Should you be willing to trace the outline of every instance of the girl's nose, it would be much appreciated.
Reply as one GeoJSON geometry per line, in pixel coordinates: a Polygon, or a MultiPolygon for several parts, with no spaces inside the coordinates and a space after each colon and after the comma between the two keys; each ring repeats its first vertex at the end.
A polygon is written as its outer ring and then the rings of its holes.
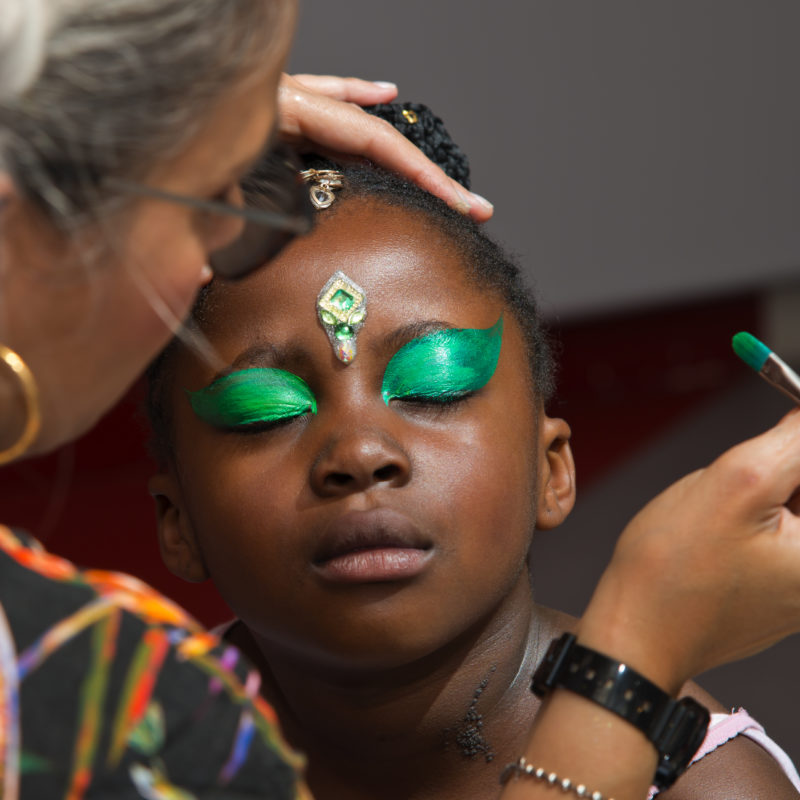
{"type": "Polygon", "coordinates": [[[405,485],[410,478],[411,470],[410,459],[401,446],[384,431],[370,427],[358,426],[351,429],[339,430],[329,441],[312,466],[311,475],[311,486],[319,496],[335,496],[365,491],[375,486],[398,487],[405,485]]]}

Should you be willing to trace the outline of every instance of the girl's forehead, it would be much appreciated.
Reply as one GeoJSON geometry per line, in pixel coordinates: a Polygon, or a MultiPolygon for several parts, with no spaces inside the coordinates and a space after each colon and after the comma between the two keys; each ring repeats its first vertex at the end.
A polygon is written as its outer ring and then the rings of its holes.
{"type": "MultiPolygon", "coordinates": [[[[438,319],[470,327],[493,324],[497,317],[499,304],[494,293],[467,274],[463,254],[442,232],[416,215],[386,206],[352,203],[339,209],[327,219],[323,216],[313,233],[294,243],[272,263],[243,282],[221,288],[221,302],[215,304],[214,327],[238,327],[247,320],[268,323],[278,328],[307,325],[319,315],[321,295],[337,273],[342,273],[357,290],[350,293],[350,303],[360,288],[364,295],[368,326],[397,324],[402,321],[416,319],[438,319]],[[487,305],[492,307],[490,312],[482,313],[487,305]]],[[[348,303],[346,280],[337,294],[327,300],[348,303]]]]}

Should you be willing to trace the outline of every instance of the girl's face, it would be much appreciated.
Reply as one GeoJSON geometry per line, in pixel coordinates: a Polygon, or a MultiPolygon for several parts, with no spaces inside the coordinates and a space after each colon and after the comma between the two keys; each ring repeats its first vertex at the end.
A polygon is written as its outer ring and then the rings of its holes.
{"type": "MultiPolygon", "coordinates": [[[[210,385],[216,376],[183,352],[172,361],[175,467],[152,480],[151,489],[158,498],[162,551],[171,570],[193,581],[211,575],[226,601],[267,649],[344,667],[396,666],[427,655],[494,615],[511,614],[529,599],[526,557],[534,524],[552,528],[568,513],[573,496],[566,424],[536,413],[537,401],[531,394],[525,346],[517,323],[495,296],[464,277],[460,256],[443,236],[412,215],[370,201],[342,200],[329,220],[322,211],[316,232],[294,244],[267,269],[236,285],[213,286],[205,332],[234,371],[275,367],[303,379],[284,396],[298,414],[279,424],[227,429],[200,418],[187,395],[210,385]],[[408,342],[434,329],[489,329],[503,317],[502,345],[495,370],[484,387],[446,404],[382,394],[388,373],[415,393],[424,393],[432,377],[411,358],[398,375],[396,353],[408,342]],[[317,295],[336,270],[344,271],[367,295],[367,318],[357,337],[357,355],[348,366],[338,360],[317,316],[317,295]]],[[[212,406],[212,412],[231,411],[230,396],[212,406]]],[[[464,388],[451,376],[456,395],[464,388]]]]}
{"type": "MultiPolygon", "coordinates": [[[[43,407],[43,430],[35,449],[45,451],[84,432],[120,396],[174,332],[176,325],[185,317],[204,279],[203,270],[209,252],[231,241],[242,227],[236,218],[212,217],[187,206],[148,198],[134,201],[120,222],[124,229],[111,233],[93,228],[71,237],[57,232],[22,198],[12,195],[1,219],[0,260],[0,341],[21,353],[37,378],[43,407]]],[[[160,166],[146,180],[147,185],[199,199],[211,199],[224,194],[232,195],[239,179],[266,144],[275,121],[275,99],[282,53],[269,55],[271,69],[265,77],[245,79],[240,87],[234,86],[210,112],[192,143],[178,158],[160,166]]]]}

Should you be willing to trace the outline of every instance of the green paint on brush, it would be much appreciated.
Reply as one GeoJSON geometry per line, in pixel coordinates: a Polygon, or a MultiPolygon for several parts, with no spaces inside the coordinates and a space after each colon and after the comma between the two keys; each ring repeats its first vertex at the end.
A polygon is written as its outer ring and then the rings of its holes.
{"type": "Polygon", "coordinates": [[[477,390],[486,385],[494,373],[498,362],[502,342],[503,320],[502,315],[495,325],[487,329],[451,329],[436,331],[408,342],[392,358],[387,366],[382,383],[382,396],[387,405],[391,400],[409,398],[446,402],[477,390]]]}
{"type": "Polygon", "coordinates": [[[739,332],[733,336],[732,341],[733,350],[739,358],[757,372],[760,372],[772,351],[770,349],[751,334],[747,332],[739,332]]]}
{"type": "Polygon", "coordinates": [[[226,429],[234,429],[258,423],[278,422],[309,413],[317,414],[316,399],[306,382],[292,373],[274,368],[252,368],[235,372],[218,379],[207,387],[195,392],[187,391],[192,408],[201,419],[215,427],[226,429]]]}

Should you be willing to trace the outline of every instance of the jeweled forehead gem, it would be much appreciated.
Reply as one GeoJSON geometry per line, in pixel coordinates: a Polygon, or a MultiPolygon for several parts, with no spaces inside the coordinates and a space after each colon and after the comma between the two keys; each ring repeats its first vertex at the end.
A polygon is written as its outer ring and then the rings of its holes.
{"type": "Polygon", "coordinates": [[[331,298],[331,303],[337,308],[343,311],[346,311],[352,308],[354,300],[353,296],[339,288],[331,298]]]}
{"type": "Polygon", "coordinates": [[[325,285],[317,298],[317,308],[319,319],[328,337],[337,358],[347,365],[356,357],[356,337],[366,318],[366,296],[364,290],[349,278],[341,271],[336,271],[325,285]]]}

